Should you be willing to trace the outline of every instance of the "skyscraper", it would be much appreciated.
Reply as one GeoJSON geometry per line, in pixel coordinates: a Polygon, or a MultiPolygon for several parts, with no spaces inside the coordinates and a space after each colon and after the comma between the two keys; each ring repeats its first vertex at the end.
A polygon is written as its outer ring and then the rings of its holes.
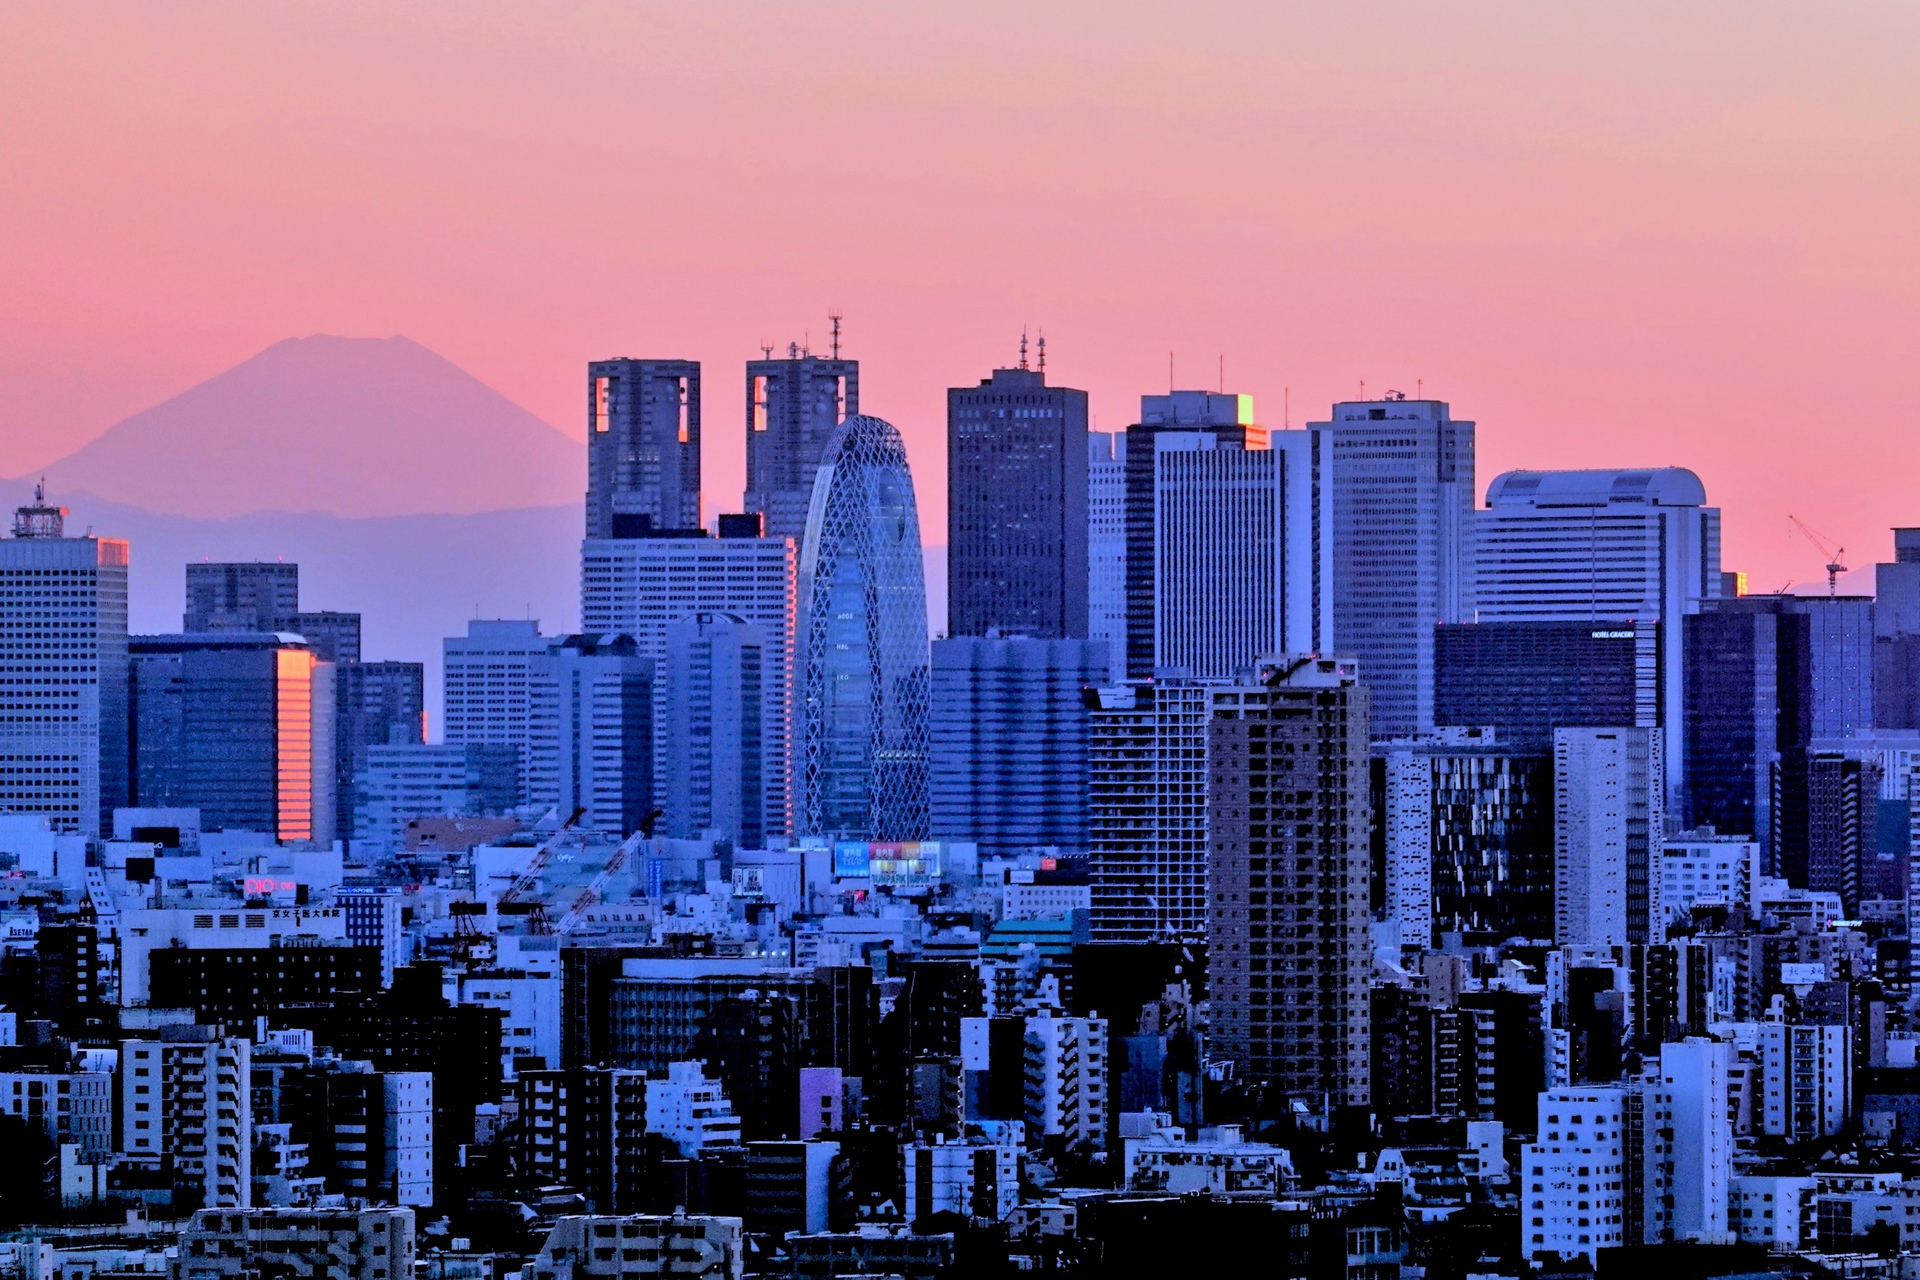
{"type": "Polygon", "coordinates": [[[188,633],[287,631],[284,621],[299,611],[298,565],[281,562],[215,563],[203,562],[186,564],[186,609],[181,630],[188,633]]]}
{"type": "MultiPolygon", "coordinates": [[[[760,729],[763,758],[758,773],[764,790],[760,808],[765,835],[776,836],[792,833],[795,786],[792,731],[796,619],[796,540],[789,537],[727,537],[588,539],[582,545],[582,623],[590,633],[632,635],[642,656],[660,663],[668,657],[667,628],[702,613],[733,615],[760,629],[763,636],[760,729]]],[[[670,748],[662,741],[654,748],[657,765],[665,766],[670,748]]],[[[655,791],[666,798],[669,780],[656,771],[655,791]]],[[[656,706],[656,723],[663,732],[670,721],[664,708],[656,706]]],[[[656,692],[664,692],[664,678],[656,681],[656,692]]]]}
{"type": "Polygon", "coordinates": [[[1127,632],[1126,603],[1127,561],[1126,498],[1126,433],[1088,432],[1088,638],[1107,642],[1111,682],[1125,680],[1127,632]]]}
{"type": "Polygon", "coordinates": [[[700,365],[695,361],[622,358],[588,364],[588,487],[586,497],[586,533],[589,538],[632,537],[654,532],[700,529],[700,365]]]}
{"type": "Polygon", "coordinates": [[[1435,624],[1467,621],[1474,617],[1473,547],[1474,423],[1452,419],[1446,402],[1407,399],[1391,391],[1385,400],[1336,403],[1330,421],[1308,424],[1317,489],[1315,509],[1326,514],[1312,526],[1332,554],[1331,582],[1339,587],[1323,596],[1332,615],[1331,647],[1355,659],[1370,693],[1370,725],[1376,737],[1404,737],[1433,727],[1433,649],[1435,624]]]}
{"type": "Polygon", "coordinates": [[[11,538],[0,539],[0,731],[0,809],[14,813],[45,815],[54,829],[97,837],[111,830],[111,809],[127,803],[127,582],[129,546],[125,540],[64,536],[65,509],[48,505],[37,489],[34,504],[18,509],[11,538]]]}
{"type": "Polygon", "coordinates": [[[1253,449],[1208,431],[1165,431],[1154,435],[1153,666],[1157,674],[1229,680],[1250,670],[1257,657],[1279,651],[1277,574],[1282,543],[1280,493],[1274,477],[1278,455],[1259,440],[1253,449]]]}
{"type": "Polygon", "coordinates": [[[1089,691],[1088,838],[1094,942],[1151,942],[1196,941],[1205,937],[1207,904],[1207,738],[1212,715],[1212,694],[1222,683],[1171,679],[1133,682],[1089,691]]]}
{"type": "Polygon", "coordinates": [[[746,483],[743,511],[762,514],[765,536],[793,538],[797,544],[804,532],[816,474],[824,450],[841,421],[859,413],[859,362],[839,359],[837,319],[833,355],[825,359],[790,343],[787,358],[749,361],[746,368],[746,483]]]}
{"type": "Polygon", "coordinates": [[[1019,368],[996,369],[977,386],[948,389],[949,524],[948,543],[949,634],[956,636],[1024,635],[1045,639],[1088,635],[1088,556],[1087,393],[1045,384],[1044,345],[1039,369],[1027,368],[1024,337],[1019,368]]]}
{"type": "Polygon", "coordinates": [[[1508,621],[1443,625],[1435,629],[1435,722],[1441,727],[1494,727],[1502,743],[1543,754],[1550,751],[1555,728],[1624,725],[1653,728],[1664,723],[1660,662],[1663,628],[1658,622],[1609,622],[1508,621]]]}
{"type": "Polygon", "coordinates": [[[1104,643],[1085,640],[957,637],[933,642],[930,726],[932,833],[935,838],[977,841],[982,855],[1005,856],[1048,845],[1078,852],[1086,848],[1088,779],[1086,687],[1102,683],[1108,670],[1104,643]]]}
{"type": "Polygon", "coordinates": [[[844,421],[823,456],[807,526],[799,572],[799,629],[804,666],[797,698],[802,719],[800,831],[881,840],[919,839],[928,834],[928,637],[917,509],[904,445],[896,428],[881,419],[860,415],[844,421]]]}
{"type": "Polygon", "coordinates": [[[703,611],[666,627],[664,651],[658,670],[660,723],[656,737],[663,752],[655,774],[662,784],[657,800],[665,815],[660,831],[670,837],[693,838],[710,829],[742,848],[764,848],[767,831],[765,806],[768,790],[762,771],[767,765],[764,689],[772,659],[765,630],[735,614],[703,611]]]}
{"type": "Polygon", "coordinates": [[[1489,484],[1486,509],[1475,516],[1477,567],[1475,599],[1479,622],[1558,621],[1597,624],[1653,621],[1662,624],[1659,686],[1668,788],[1676,799],[1684,794],[1685,630],[1680,620],[1720,593],[1720,511],[1709,505],[1698,475],[1681,467],[1647,469],[1503,473],[1489,484]]]}
{"type": "Polygon", "coordinates": [[[1666,918],[1660,902],[1660,852],[1664,834],[1661,778],[1663,737],[1655,730],[1630,728],[1560,728],[1554,737],[1555,941],[1561,945],[1619,945],[1664,942],[1666,918]]]}
{"type": "Polygon", "coordinates": [[[1369,982],[1372,963],[1368,897],[1368,694],[1350,660],[1288,657],[1262,666],[1254,683],[1217,692],[1209,739],[1207,934],[1213,1044],[1253,1082],[1267,1082],[1284,1097],[1304,1099],[1311,1105],[1364,1106],[1370,1102],[1369,982]]]}
{"type": "Polygon", "coordinates": [[[1875,727],[1892,729],[1920,729],[1920,528],[1894,528],[1895,561],[1875,565],[1875,727]]]}
{"type": "Polygon", "coordinates": [[[1217,445],[1260,448],[1266,444],[1266,430],[1254,423],[1251,396],[1195,391],[1172,391],[1164,395],[1148,395],[1141,398],[1141,420],[1127,428],[1125,446],[1126,638],[1126,673],[1129,679],[1146,679],[1154,676],[1157,569],[1156,544],[1159,445],[1155,442],[1162,434],[1200,432],[1210,435],[1217,445]]]}
{"type": "MultiPolygon", "coordinates": [[[[520,803],[531,803],[537,670],[556,638],[541,636],[537,620],[470,620],[465,637],[447,637],[443,642],[443,741],[450,747],[489,742],[511,745],[516,751],[520,803]]],[[[595,634],[617,629],[595,626],[595,634]]]]}
{"type": "Polygon", "coordinates": [[[1432,738],[1376,743],[1373,761],[1376,817],[1386,920],[1398,923],[1402,946],[1432,947],[1436,933],[1459,932],[1496,938],[1550,939],[1553,927],[1552,760],[1545,750],[1526,751],[1476,730],[1442,728],[1432,738]]]}
{"type": "Polygon", "coordinates": [[[132,748],[129,763],[133,804],[144,807],[195,807],[206,829],[241,829],[270,833],[283,842],[310,840],[325,846],[335,837],[335,667],[319,659],[303,641],[277,633],[231,633],[142,636],[130,638],[132,748]]]}
{"type": "Polygon", "coordinates": [[[534,805],[553,808],[562,819],[580,810],[579,827],[625,836],[643,827],[653,807],[653,661],[641,655],[632,637],[573,635],[554,643],[534,668],[530,685],[534,726],[531,742],[530,799],[534,805]]]}
{"type": "Polygon", "coordinates": [[[417,745],[425,741],[424,665],[405,662],[348,662],[335,664],[336,834],[347,839],[357,831],[358,781],[372,747],[417,745]]]}

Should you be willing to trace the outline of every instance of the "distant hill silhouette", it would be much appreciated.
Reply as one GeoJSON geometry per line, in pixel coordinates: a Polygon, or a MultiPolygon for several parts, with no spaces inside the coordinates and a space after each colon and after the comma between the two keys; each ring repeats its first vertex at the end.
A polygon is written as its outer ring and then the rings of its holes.
{"type": "Polygon", "coordinates": [[[80,492],[154,512],[213,519],[263,512],[322,512],[344,517],[456,514],[580,503],[584,487],[584,447],[428,349],[404,337],[364,339],[322,335],[281,341],[241,364],[161,404],[125,419],[81,449],[21,480],[45,474],[52,495],[80,492]]]}

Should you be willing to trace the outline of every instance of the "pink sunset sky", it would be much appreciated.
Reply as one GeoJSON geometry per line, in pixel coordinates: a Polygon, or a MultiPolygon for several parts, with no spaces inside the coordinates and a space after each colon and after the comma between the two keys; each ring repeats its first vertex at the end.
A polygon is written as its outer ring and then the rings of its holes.
{"type": "Polygon", "coordinates": [[[1852,566],[1891,557],[1887,525],[1920,522],[1914,343],[1920,332],[1920,6],[1880,4],[1201,3],[465,3],[12,3],[0,10],[0,474],[16,475],[66,453],[115,422],[292,335],[409,335],[577,437],[586,360],[623,353],[705,361],[708,510],[736,507],[742,478],[740,362],[805,334],[822,350],[829,307],[846,314],[848,352],[863,360],[863,407],[899,424],[910,443],[927,540],[944,541],[944,390],[1011,361],[1022,325],[1047,332],[1050,376],[1089,389],[1099,427],[1122,427],[1175,359],[1178,382],[1250,392],[1265,423],[1322,417],[1330,400],[1422,385],[1479,425],[1479,485],[1510,466],[1690,465],[1725,512],[1725,566],[1750,571],[1754,590],[1821,577],[1819,553],[1788,535],[1788,511],[1847,545],[1852,566]]]}

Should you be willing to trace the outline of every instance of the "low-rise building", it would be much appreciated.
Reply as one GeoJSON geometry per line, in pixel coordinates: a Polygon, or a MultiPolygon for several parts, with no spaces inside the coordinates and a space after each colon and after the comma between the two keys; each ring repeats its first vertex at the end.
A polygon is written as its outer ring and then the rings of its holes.
{"type": "Polygon", "coordinates": [[[623,1277],[664,1275],[719,1280],[740,1280],[744,1273],[743,1228],[740,1218],[679,1214],[667,1215],[579,1215],[559,1218],[539,1250],[520,1272],[521,1280],[618,1280],[623,1277]]]}
{"type": "Polygon", "coordinates": [[[682,1155],[691,1158],[709,1146],[738,1144],[741,1139],[741,1123],[718,1083],[706,1077],[701,1062],[677,1062],[670,1064],[667,1079],[646,1082],[646,1120],[648,1131],[670,1138],[678,1145],[682,1155]]]}
{"type": "Polygon", "coordinates": [[[415,1219],[411,1208],[261,1209],[221,1209],[197,1210],[181,1234],[170,1280],[240,1280],[244,1277],[267,1275],[324,1277],[328,1280],[409,1280],[413,1276],[415,1219]]]}
{"type": "Polygon", "coordinates": [[[909,1222],[917,1222],[931,1213],[946,1212],[997,1222],[1005,1219],[1019,1200],[1019,1147],[1011,1143],[940,1142],[911,1144],[903,1149],[906,1212],[909,1222]]]}
{"type": "Polygon", "coordinates": [[[1205,1193],[1211,1194],[1256,1193],[1277,1196],[1288,1190],[1294,1174],[1288,1149],[1245,1139],[1239,1125],[1225,1125],[1199,1129],[1198,1137],[1191,1141],[1163,1115],[1146,1134],[1123,1138],[1126,1189],[1176,1194],[1205,1193]]]}

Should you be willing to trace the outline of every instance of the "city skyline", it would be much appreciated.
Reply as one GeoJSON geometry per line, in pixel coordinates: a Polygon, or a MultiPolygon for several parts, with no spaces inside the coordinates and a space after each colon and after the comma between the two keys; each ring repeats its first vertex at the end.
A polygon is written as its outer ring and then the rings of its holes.
{"type": "MultiPolygon", "coordinates": [[[[293,334],[410,334],[568,434],[578,432],[579,365],[617,354],[698,358],[730,389],[738,362],[793,340],[826,349],[829,308],[846,315],[846,351],[864,363],[866,404],[900,425],[925,490],[928,529],[944,525],[940,395],[1012,360],[1021,326],[1047,333],[1055,378],[1089,391],[1097,430],[1123,426],[1138,395],[1164,389],[1169,351],[1181,385],[1248,391],[1269,426],[1387,387],[1439,397],[1482,424],[1482,475],[1520,467],[1690,466],[1728,514],[1726,561],[1764,587],[1818,579],[1820,557],[1786,530],[1790,511],[1865,559],[1880,529],[1908,521],[1896,469],[1858,465],[1862,457],[1908,458],[1900,356],[1920,262],[1900,231],[1911,215],[1912,87],[1892,51],[1913,45],[1915,15],[1888,7],[1843,25],[1772,10],[1725,24],[1710,10],[1546,14],[1508,5],[1444,16],[1401,5],[1342,15],[1200,7],[1173,23],[1136,10],[807,17],[751,5],[699,15],[652,6],[547,19],[484,6],[456,42],[426,19],[358,9],[282,20],[219,7],[165,15],[108,7],[111,41],[77,11],[18,9],[0,22],[11,216],[0,332],[0,474],[24,475],[116,421],[293,334]],[[1128,95],[1147,66],[1190,86],[1180,110],[1149,109],[1128,95]],[[1171,156],[1222,179],[1217,201],[1149,178],[1171,156]],[[773,205],[730,198],[750,161],[787,193],[773,205]],[[670,47],[670,65],[629,77],[616,49],[670,47]],[[825,165],[768,144],[786,135],[833,139],[825,165]],[[1832,466],[1806,467],[1813,426],[1841,446],[1832,466]],[[598,174],[599,199],[569,196],[583,164],[598,174]],[[640,201],[634,174],[683,175],[640,201]]],[[[707,459],[711,501],[738,493],[744,464],[731,442],[707,459]]],[[[736,429],[728,393],[708,431],[736,429]]]]}

